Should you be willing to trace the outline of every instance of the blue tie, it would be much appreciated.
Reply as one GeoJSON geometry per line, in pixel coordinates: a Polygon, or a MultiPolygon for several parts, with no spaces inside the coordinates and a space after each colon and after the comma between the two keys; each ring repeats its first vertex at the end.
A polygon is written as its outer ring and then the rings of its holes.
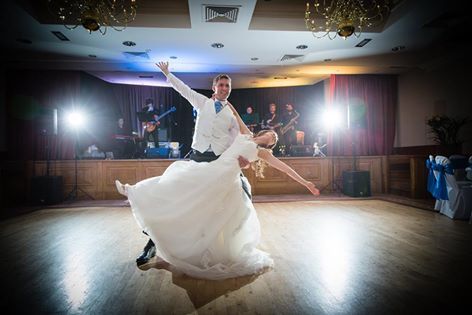
{"type": "Polygon", "coordinates": [[[218,101],[215,101],[215,109],[216,113],[218,113],[222,110],[223,106],[223,105],[220,101],[216,100],[218,101]]]}

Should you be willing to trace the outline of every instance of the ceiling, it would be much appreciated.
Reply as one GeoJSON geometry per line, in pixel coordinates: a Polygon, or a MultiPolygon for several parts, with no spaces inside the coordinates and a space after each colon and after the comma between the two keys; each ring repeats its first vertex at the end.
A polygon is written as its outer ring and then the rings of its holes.
{"type": "Polygon", "coordinates": [[[97,32],[90,34],[80,26],[72,31],[58,24],[47,8],[47,0],[7,0],[1,21],[3,30],[9,30],[3,35],[2,48],[5,56],[3,60],[11,68],[81,70],[110,82],[143,85],[166,86],[165,78],[156,70],[155,61],[170,61],[170,69],[193,88],[209,88],[213,76],[218,73],[229,73],[233,80],[233,88],[251,88],[304,85],[314,84],[326,78],[331,74],[401,73],[415,69],[428,69],[442,63],[448,58],[455,58],[451,51],[461,49],[463,42],[454,31],[462,28],[466,20],[465,14],[447,6],[453,1],[409,0],[395,0],[395,6],[388,20],[376,28],[362,34],[360,38],[352,36],[346,40],[339,38],[331,39],[316,39],[306,29],[304,21],[305,0],[158,0],[138,0],[138,12],[136,20],[120,33],[109,28],[105,36],[97,32]],[[239,6],[239,15],[236,23],[205,23],[202,14],[204,4],[239,6]],[[51,31],[61,31],[70,41],[60,41],[51,31]],[[363,47],[354,47],[365,38],[373,39],[363,47]],[[137,45],[129,48],[123,45],[123,41],[133,41],[137,45]],[[221,43],[225,46],[220,49],[211,48],[211,43],[221,43]],[[307,45],[308,49],[297,49],[297,45],[307,45]],[[399,46],[406,47],[396,52],[391,49],[399,46]],[[296,58],[288,58],[287,55],[302,55],[296,58]]]}

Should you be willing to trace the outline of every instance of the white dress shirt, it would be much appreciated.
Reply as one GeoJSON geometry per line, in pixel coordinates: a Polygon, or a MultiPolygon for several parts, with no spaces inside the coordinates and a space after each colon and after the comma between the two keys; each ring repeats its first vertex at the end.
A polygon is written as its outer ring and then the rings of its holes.
{"type": "Polygon", "coordinates": [[[167,76],[167,80],[175,90],[179,92],[197,111],[197,117],[195,125],[195,131],[193,137],[192,148],[200,152],[211,150],[217,155],[222,154],[233,142],[236,137],[239,133],[239,126],[236,119],[226,101],[221,101],[223,107],[219,113],[216,113],[214,100],[194,91],[170,72],[167,76]]]}

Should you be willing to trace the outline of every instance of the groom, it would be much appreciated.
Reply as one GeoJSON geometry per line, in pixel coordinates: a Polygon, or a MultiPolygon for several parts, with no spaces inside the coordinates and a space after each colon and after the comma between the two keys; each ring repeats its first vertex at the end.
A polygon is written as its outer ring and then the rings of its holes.
{"type": "MultiPolygon", "coordinates": [[[[214,78],[212,86],[213,94],[212,98],[207,97],[194,91],[171,73],[168,68],[168,62],[159,62],[157,65],[167,78],[167,80],[175,90],[179,92],[194,108],[197,112],[197,116],[193,138],[192,146],[192,152],[189,159],[198,162],[209,162],[217,159],[233,142],[235,138],[239,133],[239,126],[228,104],[227,99],[231,91],[231,80],[229,75],[221,74],[214,78]]],[[[148,262],[156,254],[155,245],[150,238],[141,254],[136,260],[138,266],[148,262]]],[[[242,188],[250,199],[251,197],[250,188],[246,178],[241,174],[242,188]]],[[[239,164],[241,168],[245,168],[249,167],[249,161],[240,155],[239,160],[239,164]]]]}

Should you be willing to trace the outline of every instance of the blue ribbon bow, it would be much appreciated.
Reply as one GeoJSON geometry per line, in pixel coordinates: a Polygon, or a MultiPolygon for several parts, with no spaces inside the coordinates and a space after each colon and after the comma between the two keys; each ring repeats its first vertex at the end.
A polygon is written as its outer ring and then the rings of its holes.
{"type": "Polygon", "coordinates": [[[427,159],[426,162],[426,166],[429,171],[428,174],[427,187],[427,191],[431,193],[433,195],[434,190],[436,183],[436,179],[434,175],[433,168],[433,164],[434,166],[435,162],[430,160],[431,159],[427,159]]]}
{"type": "MultiPolygon", "coordinates": [[[[433,163],[431,166],[432,169],[438,171],[439,173],[438,179],[436,181],[432,194],[437,200],[449,200],[447,190],[446,177],[446,173],[452,175],[454,174],[452,166],[450,163],[443,165],[433,163]]],[[[429,178],[428,180],[428,185],[429,183],[429,178]]]]}

